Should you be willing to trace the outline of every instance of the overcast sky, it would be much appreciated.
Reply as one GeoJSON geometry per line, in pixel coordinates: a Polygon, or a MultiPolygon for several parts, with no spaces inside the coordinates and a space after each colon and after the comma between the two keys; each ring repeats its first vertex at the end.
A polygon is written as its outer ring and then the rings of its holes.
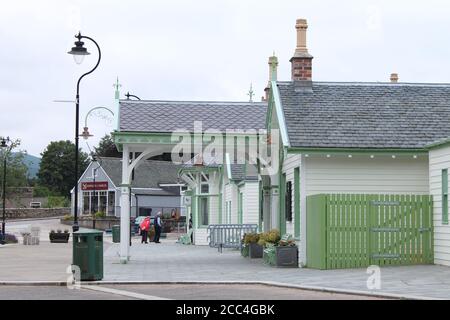
{"type": "MultiPolygon", "coordinates": [[[[268,79],[268,58],[274,50],[279,59],[279,80],[290,80],[290,60],[295,48],[295,19],[308,18],[308,48],[313,57],[313,79],[317,81],[387,81],[391,72],[399,72],[401,82],[450,82],[450,4],[443,0],[411,1],[392,1],[250,0],[202,0],[52,1],[48,0],[28,1],[15,0],[2,3],[0,10],[0,134],[22,139],[21,148],[38,157],[50,141],[65,139],[74,140],[74,104],[54,103],[55,99],[74,100],[77,77],[89,69],[96,63],[97,53],[94,46],[86,40],[86,45],[92,54],[79,67],[67,53],[73,45],[75,33],[79,30],[97,40],[102,49],[102,61],[98,69],[81,82],[81,123],[88,109],[97,106],[113,107],[114,90],[113,84],[118,75],[123,96],[128,91],[144,99],[195,100],[248,100],[247,93],[251,82],[259,100],[268,79]]],[[[90,132],[96,136],[88,141],[92,147],[100,138],[115,127],[93,116],[89,121],[90,132]]],[[[85,141],[80,140],[82,148],[87,150],[85,141]]]]}

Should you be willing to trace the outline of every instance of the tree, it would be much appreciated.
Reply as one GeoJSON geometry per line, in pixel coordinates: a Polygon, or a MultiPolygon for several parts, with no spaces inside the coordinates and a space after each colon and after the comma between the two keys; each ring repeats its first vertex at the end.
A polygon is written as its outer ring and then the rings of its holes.
{"type": "MultiPolygon", "coordinates": [[[[41,155],[42,157],[40,167],[38,174],[39,185],[48,188],[54,195],[68,196],[70,195],[70,191],[75,185],[75,168],[75,146],[71,141],[67,140],[65,141],[58,141],[50,143],[41,155]]],[[[88,163],[88,155],[80,150],[79,151],[79,156],[78,175],[77,180],[81,176],[87,167],[88,163]]]]}
{"type": "Polygon", "coordinates": [[[6,188],[7,192],[13,188],[24,187],[28,186],[27,175],[28,169],[23,160],[25,153],[24,151],[16,152],[14,154],[4,149],[0,149],[0,195],[2,191],[3,179],[3,173],[4,157],[6,157],[6,188]]]}
{"type": "Polygon", "coordinates": [[[99,157],[105,157],[122,158],[122,153],[117,150],[116,146],[113,141],[111,136],[109,135],[105,135],[100,141],[98,147],[95,147],[95,154],[99,157]]]}

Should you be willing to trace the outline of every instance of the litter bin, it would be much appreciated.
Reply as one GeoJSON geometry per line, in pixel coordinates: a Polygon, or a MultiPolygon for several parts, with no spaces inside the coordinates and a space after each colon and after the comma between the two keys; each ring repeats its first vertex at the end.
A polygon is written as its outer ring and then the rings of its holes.
{"type": "Polygon", "coordinates": [[[112,239],[113,243],[120,243],[120,225],[114,225],[112,228],[112,239]]]}
{"type": "Polygon", "coordinates": [[[81,230],[73,233],[73,261],[72,263],[80,268],[80,281],[92,281],[101,280],[103,277],[103,232],[98,230],[81,230]]]}

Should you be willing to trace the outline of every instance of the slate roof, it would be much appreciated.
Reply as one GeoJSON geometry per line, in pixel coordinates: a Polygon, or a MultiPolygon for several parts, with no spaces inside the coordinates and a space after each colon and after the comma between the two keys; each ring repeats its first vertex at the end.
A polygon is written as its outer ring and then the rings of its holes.
{"type": "Polygon", "coordinates": [[[246,172],[245,164],[232,164],[230,165],[231,171],[231,177],[233,180],[240,181],[245,180],[247,181],[258,180],[258,176],[256,172],[252,174],[253,173],[246,172]]]}
{"type": "MultiPolygon", "coordinates": [[[[169,187],[160,188],[160,184],[172,184],[177,183],[178,175],[177,173],[179,166],[167,161],[146,160],[141,162],[139,166],[135,170],[134,179],[131,185],[132,188],[159,188],[163,190],[140,190],[138,191],[132,190],[133,193],[159,195],[179,195],[179,189],[175,190],[169,187]]],[[[117,187],[121,186],[122,176],[122,159],[118,158],[102,158],[98,162],[115,185],[117,187]]]]}
{"type": "MultiPolygon", "coordinates": [[[[245,164],[240,164],[236,162],[230,164],[231,172],[231,178],[236,181],[247,180],[258,180],[258,176],[255,172],[254,174],[245,171],[245,164]]],[[[215,157],[211,157],[203,160],[203,166],[211,168],[216,168],[226,164],[222,164],[222,160],[215,157]]],[[[182,169],[190,169],[197,167],[193,164],[199,161],[199,156],[197,155],[190,160],[182,165],[182,169]]]]}
{"type": "Polygon", "coordinates": [[[214,129],[223,132],[227,129],[234,129],[238,130],[251,129],[265,129],[265,123],[267,107],[267,103],[263,102],[229,102],[181,101],[142,101],[120,100],[120,131],[131,132],[140,132],[169,133],[178,129],[183,129],[193,131],[194,121],[202,121],[203,130],[214,129]]]}
{"type": "Polygon", "coordinates": [[[291,147],[318,148],[416,149],[420,149],[433,142],[450,137],[450,85],[443,84],[341,83],[313,82],[312,92],[295,90],[294,82],[277,82],[289,137],[291,147]]]}

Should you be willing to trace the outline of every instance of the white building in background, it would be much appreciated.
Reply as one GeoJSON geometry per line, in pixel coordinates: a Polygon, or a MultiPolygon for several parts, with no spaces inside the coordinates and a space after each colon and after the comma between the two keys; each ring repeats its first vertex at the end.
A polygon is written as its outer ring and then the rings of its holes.
{"type": "MultiPolygon", "coordinates": [[[[170,214],[174,212],[181,216],[184,213],[181,195],[183,184],[178,183],[178,172],[179,166],[167,161],[146,160],[141,163],[134,173],[131,185],[131,217],[154,215],[160,211],[164,214],[170,214]]],[[[79,200],[79,211],[80,215],[102,212],[109,216],[113,216],[120,217],[121,212],[120,199],[121,194],[120,185],[122,173],[122,159],[118,158],[102,158],[97,161],[91,162],[81,177],[78,184],[79,200]]]]}

